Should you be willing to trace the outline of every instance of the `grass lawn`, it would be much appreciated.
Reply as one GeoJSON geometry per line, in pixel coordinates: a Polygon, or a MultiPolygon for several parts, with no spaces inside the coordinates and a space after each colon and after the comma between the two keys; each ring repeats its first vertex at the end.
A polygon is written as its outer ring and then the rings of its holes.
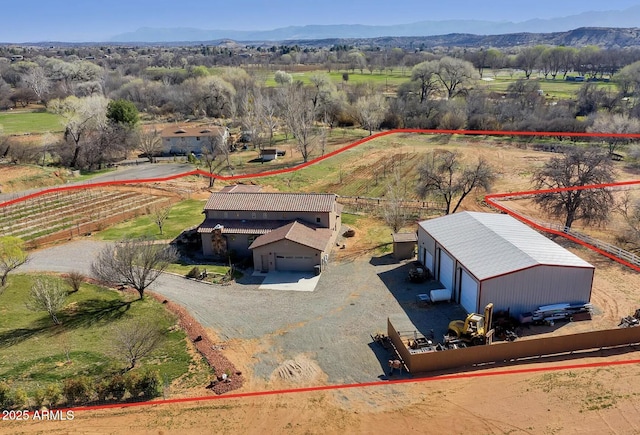
{"type": "MultiPolygon", "coordinates": [[[[577,94],[581,87],[586,84],[583,82],[572,82],[563,80],[560,75],[556,80],[540,78],[536,80],[539,85],[539,89],[543,91],[548,98],[564,100],[575,99],[577,94]]],[[[478,86],[497,92],[505,92],[510,85],[519,79],[523,79],[525,75],[519,76],[514,74],[514,77],[502,76],[495,77],[493,81],[481,81],[478,86]]],[[[599,89],[605,89],[613,92],[617,92],[617,85],[612,82],[595,82],[599,89]]]]}
{"type": "Polygon", "coordinates": [[[203,217],[202,213],[205,202],[201,200],[190,199],[179,202],[172,207],[163,227],[163,234],[161,235],[157,226],[150,216],[143,216],[130,220],[125,221],[110,228],[96,234],[96,237],[105,240],[120,240],[124,238],[129,238],[146,237],[154,239],[163,240],[173,239],[186,229],[202,223],[203,217]]]}
{"type": "MultiPolygon", "coordinates": [[[[58,316],[63,324],[55,326],[47,313],[28,310],[25,305],[33,278],[31,275],[10,275],[8,286],[0,296],[0,380],[7,382],[12,389],[21,388],[30,393],[54,383],[61,383],[64,379],[81,375],[100,377],[127,366],[113,350],[110,338],[113,328],[135,318],[143,318],[158,325],[162,330],[167,331],[165,340],[152,354],[140,361],[140,367],[150,367],[158,370],[165,381],[171,382],[179,378],[188,384],[190,378],[201,378],[198,382],[208,379],[208,369],[202,369],[201,361],[193,361],[188,351],[183,331],[171,328],[175,323],[175,318],[160,303],[148,296],[140,302],[134,294],[119,292],[84,283],[78,292],[68,296],[64,310],[58,316]]],[[[50,279],[61,279],[51,275],[50,279]]]]}
{"type": "Polygon", "coordinates": [[[64,130],[58,115],[44,112],[12,111],[10,112],[4,112],[0,113],[0,124],[3,128],[4,135],[17,135],[31,133],[61,132],[64,130]]]}

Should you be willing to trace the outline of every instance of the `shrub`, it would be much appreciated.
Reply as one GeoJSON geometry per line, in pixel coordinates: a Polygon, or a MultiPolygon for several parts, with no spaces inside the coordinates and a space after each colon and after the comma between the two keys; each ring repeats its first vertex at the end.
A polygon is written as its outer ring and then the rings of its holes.
{"type": "Polygon", "coordinates": [[[66,379],[63,388],[63,393],[68,403],[81,402],[87,402],[91,398],[93,391],[92,380],[85,376],[80,376],[75,378],[66,379]]]}
{"type": "Polygon", "coordinates": [[[35,390],[35,391],[33,395],[34,404],[37,408],[41,408],[47,404],[46,390],[43,388],[42,388],[35,390]]]}
{"type": "Polygon", "coordinates": [[[163,383],[159,373],[156,369],[155,371],[147,371],[142,377],[142,388],[143,394],[145,398],[154,398],[160,396],[162,393],[162,387],[163,383]]]}
{"type": "Polygon", "coordinates": [[[97,398],[98,402],[103,402],[107,401],[110,396],[109,387],[109,381],[105,379],[101,380],[95,384],[95,391],[97,398]]]}
{"type": "Polygon", "coordinates": [[[129,372],[125,379],[125,385],[126,389],[129,393],[132,398],[136,399],[142,394],[140,378],[140,374],[136,372],[129,372]]]}
{"type": "Polygon", "coordinates": [[[147,371],[142,374],[131,372],[127,376],[125,381],[127,390],[128,390],[132,398],[138,398],[141,396],[146,399],[157,397],[161,395],[162,381],[158,371],[147,371]]]}
{"type": "Polygon", "coordinates": [[[48,386],[45,390],[45,396],[46,404],[51,408],[56,406],[60,401],[62,397],[62,391],[58,385],[53,384],[48,386]]]}
{"type": "Polygon", "coordinates": [[[124,396],[126,392],[126,388],[125,381],[124,377],[120,374],[114,374],[108,381],[108,391],[111,397],[117,401],[121,401],[124,396]]]}
{"type": "Polygon", "coordinates": [[[193,267],[186,275],[187,278],[197,278],[199,277],[201,273],[200,269],[196,266],[197,267],[193,267]]]}
{"type": "Polygon", "coordinates": [[[0,408],[5,409],[10,407],[12,401],[11,394],[11,390],[7,384],[3,382],[0,382],[0,408]]]}
{"type": "Polygon", "coordinates": [[[19,388],[14,391],[14,392],[12,400],[13,404],[12,404],[14,408],[21,409],[23,409],[28,406],[29,400],[29,398],[25,390],[19,388]]]}

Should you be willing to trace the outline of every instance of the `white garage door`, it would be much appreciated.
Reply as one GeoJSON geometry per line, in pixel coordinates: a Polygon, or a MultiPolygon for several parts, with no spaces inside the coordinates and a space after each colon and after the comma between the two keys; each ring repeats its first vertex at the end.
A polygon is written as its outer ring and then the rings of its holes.
{"type": "Polygon", "coordinates": [[[460,299],[460,304],[468,313],[472,313],[477,312],[478,284],[465,270],[461,270],[460,299]]]}
{"type": "Polygon", "coordinates": [[[453,277],[454,263],[453,258],[448,255],[444,250],[440,250],[440,258],[438,279],[443,286],[451,291],[453,288],[453,277]]]}
{"type": "Polygon", "coordinates": [[[315,257],[300,255],[276,254],[276,270],[285,271],[313,271],[316,264],[315,257]]]}

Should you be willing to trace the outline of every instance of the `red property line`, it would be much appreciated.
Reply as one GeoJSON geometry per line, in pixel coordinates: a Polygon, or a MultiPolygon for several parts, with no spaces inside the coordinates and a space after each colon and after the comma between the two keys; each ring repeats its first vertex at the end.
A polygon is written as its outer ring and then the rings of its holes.
{"type": "Polygon", "coordinates": [[[312,160],[292,167],[258,173],[223,176],[206,172],[202,170],[196,170],[181,174],[157,178],[103,182],[50,188],[8,201],[0,203],[1,208],[46,194],[80,189],[121,185],[163,182],[194,175],[199,175],[223,181],[230,181],[278,175],[297,171],[351,149],[375,139],[389,135],[410,133],[419,134],[471,135],[482,136],[503,136],[558,137],[583,137],[640,139],[640,134],[630,133],[545,132],[513,131],[481,130],[449,130],[427,129],[395,129],[377,133],[364,138],[312,160]]]}
{"type": "MultiPolygon", "coordinates": [[[[375,139],[392,134],[435,134],[458,135],[511,136],[568,137],[628,138],[633,139],[640,139],[640,134],[632,133],[542,132],[517,131],[477,130],[402,129],[396,129],[377,133],[359,140],[319,157],[292,167],[258,173],[223,176],[209,173],[200,169],[165,177],[144,179],[100,182],[50,188],[8,201],[0,203],[0,208],[51,193],[101,187],[164,182],[189,176],[198,175],[225,181],[230,181],[271,176],[294,172],[327,159],[375,139]]],[[[488,195],[484,198],[491,206],[504,212],[539,230],[549,233],[562,236],[570,240],[635,270],[640,271],[639,267],[565,233],[544,227],[519,214],[500,205],[494,199],[573,190],[578,190],[613,187],[640,184],[640,180],[625,182],[584,186],[571,188],[566,188],[535,190],[511,193],[501,193],[488,195]]]]}
{"type": "Polygon", "coordinates": [[[640,272],[640,267],[636,265],[581,240],[567,233],[549,228],[543,226],[522,215],[499,204],[495,199],[500,199],[514,197],[519,197],[543,193],[554,193],[566,191],[592,189],[601,189],[615,187],[636,185],[640,184],[640,180],[632,180],[623,182],[588,185],[578,187],[547,189],[508,193],[502,193],[486,195],[485,200],[488,204],[508,214],[530,226],[539,230],[552,234],[561,236],[596,252],[602,255],[634,270],[640,272]]]}
{"type": "Polygon", "coordinates": [[[350,384],[320,386],[300,388],[240,393],[216,396],[207,396],[142,402],[120,403],[59,409],[63,412],[68,410],[79,411],[94,411],[108,409],[163,405],[205,401],[240,399],[255,397],[294,394],[300,393],[374,387],[390,385],[466,379],[521,374],[544,373],[544,372],[607,367],[640,364],[640,359],[633,360],[596,362],[590,363],[565,365],[552,367],[532,367],[520,369],[504,370],[489,372],[476,372],[428,377],[416,379],[403,379],[350,384]]]}
{"type": "MultiPolygon", "coordinates": [[[[293,167],[259,173],[230,176],[222,176],[198,170],[166,177],[147,179],[103,182],[50,188],[0,204],[0,208],[50,193],[109,186],[163,182],[194,175],[200,175],[226,181],[272,176],[296,171],[329,158],[377,138],[392,134],[414,133],[425,134],[516,136],[577,137],[603,137],[640,139],[640,134],[592,133],[547,132],[495,131],[399,129],[382,132],[359,140],[325,155],[293,167]]],[[[522,369],[467,373],[417,379],[408,379],[351,384],[321,386],[293,389],[253,392],[224,395],[173,399],[149,402],[141,402],[69,408],[75,411],[88,411],[104,409],[159,405],[214,400],[231,399],[275,395],[320,391],[381,386],[385,385],[462,379],[493,376],[520,374],[626,365],[640,363],[640,359],[623,361],[615,361],[568,365],[553,367],[537,367],[522,369]]],[[[640,180],[585,186],[575,188],[563,188],[492,194],[484,197],[488,204],[507,213],[533,227],[546,232],[559,235],[582,245],[635,270],[640,271],[638,267],[584,242],[568,234],[541,226],[527,218],[500,205],[495,199],[530,195],[542,193],[599,188],[604,188],[640,184],[640,180]]]]}

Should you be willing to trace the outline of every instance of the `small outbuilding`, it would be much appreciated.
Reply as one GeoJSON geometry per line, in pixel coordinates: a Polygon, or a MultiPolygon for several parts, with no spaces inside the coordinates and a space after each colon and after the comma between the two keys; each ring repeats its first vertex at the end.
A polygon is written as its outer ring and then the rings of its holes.
{"type": "Polygon", "coordinates": [[[595,267],[513,217],[505,214],[462,212],[420,222],[418,230],[418,258],[451,294],[451,299],[459,303],[468,312],[479,312],[491,301],[496,310],[509,310],[514,316],[535,310],[539,306],[560,303],[588,303],[590,300],[595,267]]]}
{"type": "Polygon", "coordinates": [[[417,240],[417,234],[414,232],[410,233],[392,233],[393,245],[393,257],[397,260],[401,260],[410,259],[415,256],[415,251],[417,240]]]}

